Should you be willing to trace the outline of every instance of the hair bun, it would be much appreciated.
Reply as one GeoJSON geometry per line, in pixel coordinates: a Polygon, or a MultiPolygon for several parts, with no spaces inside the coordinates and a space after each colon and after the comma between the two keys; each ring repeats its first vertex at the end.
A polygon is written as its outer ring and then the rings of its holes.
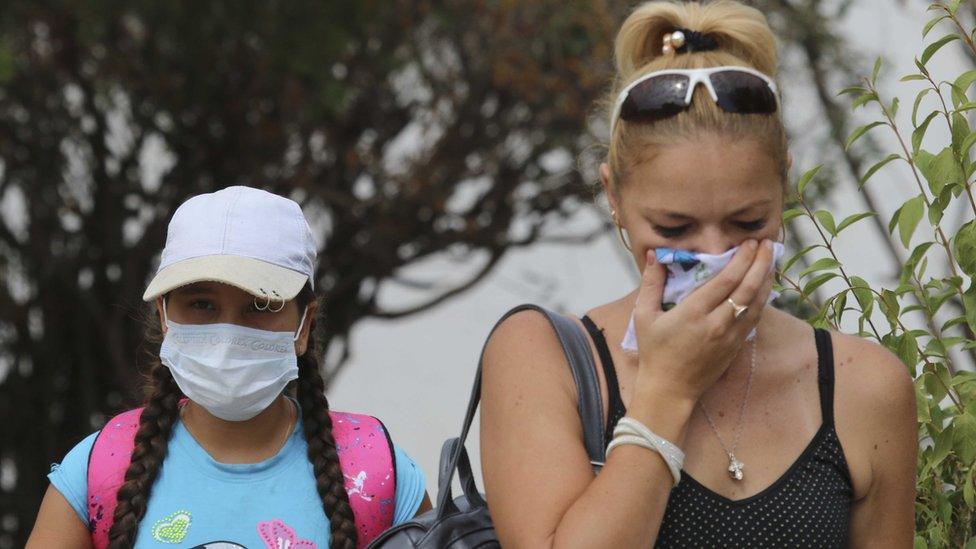
{"type": "Polygon", "coordinates": [[[746,64],[770,76],[775,75],[777,66],[776,45],[774,36],[762,12],[734,0],[719,0],[704,4],[697,2],[682,3],[657,0],[644,3],[635,8],[622,25],[615,42],[615,59],[619,80],[629,82],[650,63],[667,54],[665,36],[672,36],[672,49],[683,54],[673,43],[673,36],[676,31],[683,32],[687,53],[718,50],[731,54],[746,64]]]}
{"type": "Polygon", "coordinates": [[[718,43],[716,39],[710,35],[684,28],[679,28],[670,32],[666,32],[663,39],[662,53],[668,54],[673,53],[688,53],[700,51],[709,51],[718,49],[718,43]]]}

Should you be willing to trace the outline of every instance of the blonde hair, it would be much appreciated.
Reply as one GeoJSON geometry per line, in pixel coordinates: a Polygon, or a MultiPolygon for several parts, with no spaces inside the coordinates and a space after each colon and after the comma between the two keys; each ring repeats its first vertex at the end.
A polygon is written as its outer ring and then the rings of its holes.
{"type": "MultiPolygon", "coordinates": [[[[758,10],[733,0],[719,0],[707,3],[692,2],[682,3],[658,0],[644,3],[636,7],[624,22],[616,37],[615,48],[616,75],[612,89],[605,103],[608,120],[613,114],[614,104],[620,91],[643,75],[657,70],[703,68],[728,65],[751,67],[775,79],[777,64],[775,39],[764,15],[758,10]],[[663,35],[677,28],[686,28],[713,37],[719,46],[716,50],[686,53],[662,54],[663,35]]],[[[787,171],[787,140],[780,113],[739,115],[725,112],[699,87],[689,108],[675,116],[652,122],[629,122],[618,120],[610,138],[607,157],[612,176],[612,189],[616,190],[625,179],[629,168],[653,157],[655,150],[679,139],[689,139],[705,131],[742,138],[747,137],[758,139],[778,164],[784,185],[787,171]]]]}

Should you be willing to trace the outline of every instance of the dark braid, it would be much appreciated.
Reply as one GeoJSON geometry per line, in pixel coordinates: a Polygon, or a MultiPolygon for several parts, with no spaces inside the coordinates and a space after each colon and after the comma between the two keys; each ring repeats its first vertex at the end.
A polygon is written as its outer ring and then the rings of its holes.
{"type": "Polygon", "coordinates": [[[152,392],[141,416],[140,425],[134,440],[134,448],[129,466],[125,474],[124,481],[117,494],[117,505],[114,511],[113,524],[109,532],[109,549],[127,549],[133,547],[140,523],[146,512],[150,492],[166,454],[168,442],[179,413],[178,403],[182,395],[168,368],[162,365],[157,358],[150,373],[152,392]]]}
{"type": "MultiPolygon", "coordinates": [[[[315,354],[313,322],[310,331],[308,346],[304,354],[298,358],[299,372],[297,395],[303,415],[304,432],[308,448],[308,457],[313,466],[317,491],[331,526],[331,549],[354,549],[357,544],[357,532],[354,515],[350,506],[333,434],[328,402],[325,396],[325,387],[315,354]]],[[[301,308],[312,299],[311,291],[307,288],[298,297],[298,303],[301,308]]]]}

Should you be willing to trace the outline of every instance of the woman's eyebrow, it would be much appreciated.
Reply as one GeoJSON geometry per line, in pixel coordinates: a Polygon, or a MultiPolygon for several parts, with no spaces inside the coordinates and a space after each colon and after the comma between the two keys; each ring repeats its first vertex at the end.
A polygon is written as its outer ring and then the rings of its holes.
{"type": "MultiPolygon", "coordinates": [[[[645,213],[668,218],[678,221],[688,221],[696,219],[693,215],[686,214],[681,212],[657,208],[648,208],[645,213]]],[[[758,207],[767,205],[773,202],[769,199],[761,199],[748,204],[730,213],[729,216],[736,216],[758,207]]]]}
{"type": "Polygon", "coordinates": [[[741,214],[760,206],[765,206],[771,203],[771,199],[762,199],[751,203],[731,213],[732,217],[733,216],[741,214]]]}
{"type": "Polygon", "coordinates": [[[646,213],[653,214],[657,216],[665,217],[680,221],[693,220],[694,218],[693,216],[674,211],[654,208],[646,209],[646,213]]]}

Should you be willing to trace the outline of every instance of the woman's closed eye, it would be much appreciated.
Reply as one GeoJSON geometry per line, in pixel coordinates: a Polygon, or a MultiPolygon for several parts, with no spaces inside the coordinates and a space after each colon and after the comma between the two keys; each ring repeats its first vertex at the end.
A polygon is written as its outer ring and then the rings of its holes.
{"type": "MultiPolygon", "coordinates": [[[[691,227],[691,224],[686,224],[675,226],[668,226],[655,224],[652,228],[661,236],[667,238],[677,238],[686,234],[691,227]]],[[[733,221],[732,224],[737,228],[744,231],[751,232],[759,231],[767,225],[767,218],[759,218],[761,219],[746,221],[733,221]]]]}
{"type": "Polygon", "coordinates": [[[760,230],[765,227],[767,222],[766,218],[762,218],[752,221],[737,221],[733,223],[743,230],[751,232],[760,230]]]}
{"type": "Polygon", "coordinates": [[[674,226],[669,226],[655,225],[654,229],[660,236],[667,238],[676,238],[683,235],[691,225],[685,224],[686,225],[674,226]]]}

